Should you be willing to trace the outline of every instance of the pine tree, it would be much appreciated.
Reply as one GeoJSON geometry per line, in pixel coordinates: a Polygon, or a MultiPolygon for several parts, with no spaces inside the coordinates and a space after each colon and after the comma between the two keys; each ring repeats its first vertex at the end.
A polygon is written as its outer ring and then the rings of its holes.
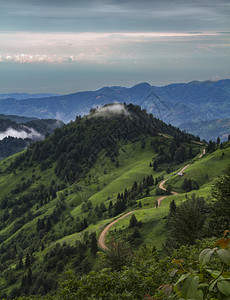
{"type": "Polygon", "coordinates": [[[157,162],[155,160],[153,163],[153,171],[156,171],[158,166],[157,167],[157,162]]]}
{"type": "Polygon", "coordinates": [[[83,221],[83,230],[87,228],[88,226],[88,224],[86,218],[84,218],[83,221]]]}
{"type": "Polygon", "coordinates": [[[204,224],[205,218],[204,210],[205,204],[203,198],[196,198],[193,200],[188,200],[184,202],[176,208],[176,212],[172,216],[170,219],[170,228],[169,237],[167,242],[169,247],[174,247],[176,248],[182,245],[187,245],[185,244],[191,245],[195,243],[195,240],[202,237],[202,229],[204,224]]]}
{"type": "Polygon", "coordinates": [[[32,272],[30,266],[27,273],[27,275],[26,280],[29,287],[32,285],[32,272]]]}
{"type": "Polygon", "coordinates": [[[133,228],[138,225],[138,222],[136,218],[135,214],[132,214],[131,218],[130,219],[129,228],[133,228]]]}
{"type": "Polygon", "coordinates": [[[108,207],[108,214],[110,218],[112,216],[112,212],[113,204],[111,200],[108,207]]]}
{"type": "Polygon", "coordinates": [[[96,234],[94,231],[92,234],[91,232],[90,239],[90,246],[91,252],[93,255],[97,255],[96,254],[98,250],[97,243],[96,234]]]}
{"type": "Polygon", "coordinates": [[[134,227],[134,230],[132,236],[135,238],[140,238],[141,236],[140,232],[138,228],[139,227],[134,227]]]}
{"type": "Polygon", "coordinates": [[[30,261],[30,257],[28,253],[27,252],[25,263],[25,267],[28,268],[30,266],[31,262],[30,261]]]}
{"type": "Polygon", "coordinates": [[[170,204],[170,210],[169,215],[171,216],[175,214],[177,206],[176,205],[174,200],[172,200],[170,204]]]}
{"type": "Polygon", "coordinates": [[[133,184],[132,189],[132,191],[136,191],[138,186],[136,180],[133,184]]]}
{"type": "Polygon", "coordinates": [[[189,151],[189,158],[192,158],[193,156],[192,146],[191,148],[190,146],[189,151]]]}
{"type": "Polygon", "coordinates": [[[52,226],[51,222],[50,217],[48,217],[47,222],[45,227],[45,231],[48,232],[50,231],[52,226]]]}
{"type": "Polygon", "coordinates": [[[175,140],[172,140],[171,144],[170,145],[169,151],[170,151],[171,157],[173,160],[176,150],[177,150],[177,146],[175,142],[175,140]]]}

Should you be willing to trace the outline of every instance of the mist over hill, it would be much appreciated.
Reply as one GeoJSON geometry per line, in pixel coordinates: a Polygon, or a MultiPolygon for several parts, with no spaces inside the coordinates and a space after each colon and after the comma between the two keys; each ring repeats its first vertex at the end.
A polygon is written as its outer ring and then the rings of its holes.
{"type": "MultiPolygon", "coordinates": [[[[0,102],[1,107],[0,112],[6,114],[13,114],[41,118],[55,118],[67,122],[74,120],[77,115],[82,115],[87,114],[92,107],[102,106],[109,103],[119,102],[122,103],[132,103],[140,106],[156,117],[167,123],[180,127],[181,123],[185,129],[184,123],[210,121],[216,119],[226,119],[230,117],[229,105],[230,101],[230,79],[215,81],[194,81],[187,83],[172,84],[160,87],[152,86],[147,83],[141,83],[129,88],[121,87],[117,86],[113,87],[105,87],[95,91],[80,92],[68,95],[28,99],[1,99],[0,102]]],[[[212,133],[207,138],[217,138],[212,133]]],[[[229,125],[225,130],[229,131],[229,125]]],[[[198,134],[197,129],[193,133],[198,134]]]]}
{"type": "Polygon", "coordinates": [[[63,122],[58,120],[48,119],[41,120],[36,118],[25,117],[21,117],[12,115],[2,115],[1,113],[0,118],[0,159],[4,158],[22,150],[26,148],[30,144],[35,141],[39,140],[44,139],[47,134],[51,134],[57,128],[63,126],[63,122]]]}

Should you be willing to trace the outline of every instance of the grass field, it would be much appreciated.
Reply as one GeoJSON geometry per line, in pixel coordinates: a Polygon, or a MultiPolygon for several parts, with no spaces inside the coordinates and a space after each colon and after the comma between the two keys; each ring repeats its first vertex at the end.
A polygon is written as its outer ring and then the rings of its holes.
{"type": "MultiPolygon", "coordinates": [[[[153,246],[161,249],[166,237],[166,229],[165,225],[170,203],[173,199],[177,205],[184,201],[194,193],[198,196],[206,198],[211,196],[211,190],[215,179],[222,174],[227,165],[230,161],[230,148],[215,151],[215,152],[200,159],[194,159],[191,164],[186,170],[182,178],[177,177],[175,170],[167,175],[165,171],[159,172],[155,172],[148,165],[156,155],[151,145],[151,138],[145,138],[146,143],[143,149],[141,141],[121,146],[118,158],[119,167],[107,157],[105,152],[102,152],[97,161],[86,176],[75,184],[67,186],[63,191],[57,193],[57,198],[40,208],[32,207],[31,212],[40,212],[40,216],[27,223],[7,240],[6,243],[22,230],[35,230],[38,218],[42,218],[51,214],[55,208],[57,203],[61,198],[61,194],[64,194],[64,200],[67,205],[66,212],[75,218],[79,217],[82,218],[86,216],[88,212],[82,212],[81,207],[82,202],[86,200],[91,200],[94,206],[103,202],[107,206],[111,200],[115,202],[118,193],[124,192],[125,188],[130,189],[135,181],[139,182],[142,181],[143,177],[152,174],[154,178],[163,175],[168,179],[167,184],[170,184],[174,190],[182,193],[178,195],[170,195],[163,200],[159,208],[155,208],[155,202],[157,198],[154,187],[150,192],[150,196],[141,198],[136,202],[141,202],[142,208],[135,209],[135,215],[139,221],[142,221],[143,225],[141,229],[142,240],[142,244],[153,246]],[[186,194],[181,188],[184,178],[196,180],[200,186],[199,190],[192,191],[186,194]]],[[[18,174],[8,173],[0,174],[0,184],[2,195],[7,194],[17,183],[21,183],[23,178],[31,178],[33,174],[38,179],[33,183],[32,188],[40,184],[48,184],[53,180],[58,180],[54,173],[55,165],[41,174],[39,166],[32,166],[23,171],[16,172],[18,174]]],[[[99,221],[94,224],[90,224],[88,228],[81,232],[64,236],[54,242],[47,245],[45,252],[56,243],[66,243],[74,244],[76,240],[82,239],[86,231],[89,233],[95,231],[98,237],[104,227],[111,222],[115,218],[99,221]]],[[[112,233],[108,235],[108,241],[112,236],[116,236],[129,234],[129,222],[130,216],[119,221],[111,230],[112,233]]],[[[11,159],[7,159],[0,163],[0,170],[5,171],[6,167],[10,164],[11,159]]],[[[1,229],[0,235],[9,233],[12,229],[13,223],[8,226],[1,229]]],[[[63,230],[58,223],[53,229],[63,230]]],[[[69,218],[68,215],[62,221],[65,228],[65,221],[69,218]]],[[[177,167],[179,171],[187,162],[177,167]]],[[[37,256],[40,257],[44,253],[42,252],[37,256]]],[[[4,211],[0,210],[0,217],[4,211]]]]}

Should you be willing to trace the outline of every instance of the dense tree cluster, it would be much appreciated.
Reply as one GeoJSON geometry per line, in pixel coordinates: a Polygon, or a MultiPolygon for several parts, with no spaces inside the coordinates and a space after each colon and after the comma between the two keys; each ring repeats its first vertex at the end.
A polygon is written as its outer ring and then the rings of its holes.
{"type": "Polygon", "coordinates": [[[24,150],[32,141],[29,139],[16,138],[14,137],[8,136],[1,140],[0,141],[0,158],[4,158],[14,154],[15,153],[24,150]]]}
{"type": "Polygon", "coordinates": [[[58,177],[72,183],[79,179],[80,175],[88,170],[96,160],[102,149],[106,150],[107,154],[113,162],[117,163],[118,149],[118,142],[122,140],[125,141],[135,140],[144,134],[155,136],[160,132],[173,135],[178,148],[182,141],[189,141],[196,138],[186,133],[182,132],[178,129],[159,120],[148,114],[138,106],[131,104],[125,106],[128,114],[117,114],[115,118],[111,116],[107,117],[103,115],[99,117],[92,109],[90,115],[83,118],[77,116],[76,121],[55,130],[53,135],[45,140],[33,144],[25,154],[17,157],[14,162],[10,167],[10,171],[22,165],[24,166],[32,164],[36,161],[40,163],[42,171],[47,168],[57,161],[55,171],[58,177]]]}
{"type": "Polygon", "coordinates": [[[172,170],[172,166],[183,162],[194,157],[198,154],[200,150],[195,148],[191,146],[191,137],[189,137],[184,132],[181,136],[177,133],[171,141],[165,140],[167,139],[158,138],[152,141],[151,144],[154,150],[158,155],[154,158],[153,163],[150,164],[154,171],[162,171],[163,168],[168,169],[169,174],[172,170]]]}
{"type": "MultiPolygon", "coordinates": [[[[33,254],[27,253],[23,263],[23,252],[18,253],[18,261],[16,269],[13,273],[8,271],[4,274],[7,281],[11,280],[11,284],[18,281],[17,275],[21,274],[21,283],[16,287],[11,290],[9,297],[11,299],[22,294],[27,295],[44,295],[53,290],[56,290],[59,278],[59,274],[61,274],[66,267],[67,264],[71,262],[71,266],[77,275],[87,273],[91,270],[90,255],[87,251],[89,244],[93,254],[95,251],[95,235],[93,232],[90,236],[86,236],[82,242],[77,242],[72,246],[64,242],[63,245],[57,244],[48,251],[44,256],[42,260],[36,260],[33,254]],[[92,243],[93,237],[94,241],[92,243]]],[[[4,296],[4,294],[0,294],[0,298],[4,296]]]]}
{"type": "Polygon", "coordinates": [[[225,173],[218,181],[215,185],[213,189],[212,195],[217,200],[213,203],[212,208],[211,215],[209,223],[209,229],[213,234],[217,235],[221,234],[224,230],[230,229],[230,174],[230,164],[226,169],[225,173]]]}
{"type": "Polygon", "coordinates": [[[209,211],[204,199],[205,198],[196,197],[194,193],[192,198],[187,200],[180,205],[175,207],[175,203],[171,203],[170,208],[170,212],[169,212],[167,225],[169,229],[169,234],[167,242],[167,248],[177,248],[183,245],[190,245],[195,244],[196,240],[204,236],[203,230],[204,223],[209,211]]]}

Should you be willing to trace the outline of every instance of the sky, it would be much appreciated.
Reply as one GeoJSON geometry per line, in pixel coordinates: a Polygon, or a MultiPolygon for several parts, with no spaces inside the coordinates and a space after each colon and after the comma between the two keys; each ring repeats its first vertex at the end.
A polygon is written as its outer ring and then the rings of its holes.
{"type": "Polygon", "coordinates": [[[104,86],[130,86],[146,81],[152,85],[163,85],[179,82],[188,82],[194,80],[214,80],[230,78],[230,0],[224,0],[79,0],[0,0],[0,93],[13,93],[17,92],[36,93],[53,93],[66,94],[80,91],[97,89],[104,86]]]}

